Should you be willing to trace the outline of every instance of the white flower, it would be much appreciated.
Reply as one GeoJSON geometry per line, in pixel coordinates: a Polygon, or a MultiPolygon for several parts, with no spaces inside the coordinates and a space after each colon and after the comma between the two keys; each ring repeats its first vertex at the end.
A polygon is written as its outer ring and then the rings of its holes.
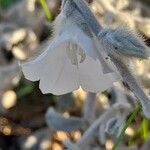
{"type": "Polygon", "coordinates": [[[43,93],[52,93],[56,95],[66,94],[67,93],[77,89],[81,86],[85,91],[95,92],[102,91],[106,89],[111,86],[113,82],[119,79],[118,75],[111,70],[112,64],[108,61],[106,64],[105,59],[107,56],[103,50],[101,53],[98,52],[99,46],[94,39],[94,35],[88,27],[80,14],[75,8],[73,4],[69,1],[65,1],[62,10],[60,14],[56,19],[55,24],[55,35],[53,39],[52,39],[47,47],[42,53],[37,56],[30,59],[25,62],[20,63],[22,67],[25,77],[31,81],[35,81],[40,80],[40,88],[43,93]]]}

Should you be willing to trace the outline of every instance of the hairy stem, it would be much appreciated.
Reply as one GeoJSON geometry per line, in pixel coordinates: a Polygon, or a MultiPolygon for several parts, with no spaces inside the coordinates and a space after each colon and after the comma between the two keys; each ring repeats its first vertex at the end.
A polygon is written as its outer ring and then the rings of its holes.
{"type": "Polygon", "coordinates": [[[79,11],[83,16],[85,19],[85,20],[90,28],[92,29],[95,34],[95,35],[99,35],[97,34],[102,30],[102,26],[100,25],[95,17],[91,11],[88,7],[85,1],[83,0],[73,0],[73,1],[76,5],[79,11]]]}
{"type": "Polygon", "coordinates": [[[122,77],[124,82],[128,85],[130,89],[141,103],[142,105],[143,111],[146,117],[150,118],[150,101],[149,99],[141,88],[139,84],[138,84],[136,80],[128,68],[124,63],[123,61],[118,58],[116,58],[116,57],[112,55],[110,56],[112,61],[113,61],[117,68],[120,73],[120,74],[122,77]]]}
{"type": "Polygon", "coordinates": [[[96,97],[96,94],[94,93],[88,92],[87,95],[87,97],[84,104],[83,112],[83,116],[84,120],[85,120],[90,124],[92,124],[95,119],[95,103],[96,99],[95,101],[96,97]]]}

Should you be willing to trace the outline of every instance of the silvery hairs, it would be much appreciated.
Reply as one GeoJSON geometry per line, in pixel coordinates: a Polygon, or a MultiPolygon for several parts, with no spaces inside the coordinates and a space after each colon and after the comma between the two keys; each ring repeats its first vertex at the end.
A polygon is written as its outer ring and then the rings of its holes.
{"type": "Polygon", "coordinates": [[[73,4],[74,2],[77,7],[79,11],[80,13],[81,11],[81,13],[85,19],[86,22],[88,26],[92,29],[95,34],[95,35],[99,35],[98,34],[102,29],[101,25],[100,25],[93,14],[94,13],[91,13],[90,9],[88,7],[87,3],[83,0],[72,0],[73,4]]]}
{"type": "Polygon", "coordinates": [[[125,26],[121,27],[117,27],[116,29],[103,29],[94,16],[83,0],[73,0],[73,1],[76,5],[80,11],[83,17],[85,18],[86,22],[95,34],[99,40],[99,41],[103,48],[107,53],[112,62],[114,63],[118,70],[124,82],[128,85],[130,89],[141,103],[142,105],[144,114],[149,118],[150,118],[150,101],[149,99],[143,91],[139,84],[134,77],[130,70],[129,66],[128,61],[132,60],[133,58],[146,59],[150,58],[150,50],[145,44],[142,38],[137,35],[130,30],[125,26]]]}

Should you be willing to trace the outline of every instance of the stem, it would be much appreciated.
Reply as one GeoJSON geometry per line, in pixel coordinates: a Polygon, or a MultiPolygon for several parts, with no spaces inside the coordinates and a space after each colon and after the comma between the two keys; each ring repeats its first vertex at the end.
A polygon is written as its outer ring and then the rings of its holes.
{"type": "Polygon", "coordinates": [[[48,21],[52,21],[53,20],[53,16],[48,7],[45,0],[40,0],[40,3],[43,9],[48,20],[48,21]]]}
{"type": "Polygon", "coordinates": [[[140,111],[141,110],[141,106],[139,103],[137,107],[136,105],[136,107],[131,115],[128,119],[121,132],[115,143],[115,144],[112,149],[112,150],[116,150],[116,149],[124,135],[125,132],[127,128],[132,122],[140,111]]]}
{"type": "Polygon", "coordinates": [[[87,97],[84,104],[83,115],[84,120],[85,120],[90,124],[92,124],[95,119],[95,105],[96,99],[95,101],[96,97],[96,94],[94,93],[88,92],[87,95],[87,97]]]}
{"type": "Polygon", "coordinates": [[[119,72],[122,77],[123,81],[128,85],[130,90],[134,93],[135,97],[139,100],[142,106],[143,111],[145,116],[150,119],[150,101],[148,97],[144,92],[140,86],[140,85],[137,80],[136,80],[132,74],[132,72],[131,72],[129,67],[127,65],[129,64],[125,64],[124,60],[121,60],[117,55],[117,57],[113,54],[114,55],[110,54],[111,59],[113,63],[114,63],[117,68],[119,72]]]}
{"type": "Polygon", "coordinates": [[[102,29],[102,27],[99,23],[96,18],[91,11],[84,0],[73,0],[73,1],[76,5],[79,11],[83,16],[88,25],[92,30],[95,34],[95,35],[99,35],[98,34],[102,29]]]}

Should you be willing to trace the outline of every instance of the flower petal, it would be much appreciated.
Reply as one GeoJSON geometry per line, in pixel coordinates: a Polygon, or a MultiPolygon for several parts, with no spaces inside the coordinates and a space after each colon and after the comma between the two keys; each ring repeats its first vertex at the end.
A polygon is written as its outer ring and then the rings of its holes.
{"type": "Polygon", "coordinates": [[[39,53],[33,56],[29,59],[25,61],[19,62],[19,63],[22,68],[23,72],[25,76],[28,80],[35,81],[40,80],[40,75],[41,69],[38,68],[41,68],[44,62],[43,62],[48,52],[53,50],[57,45],[59,42],[60,41],[56,39],[58,38],[54,38],[52,41],[51,39],[50,46],[45,45],[47,44],[47,43],[43,45],[43,49],[45,50],[41,50],[38,52],[39,53]],[[45,48],[46,46],[46,50],[45,48]]]}
{"type": "Polygon", "coordinates": [[[114,72],[113,70],[115,70],[116,73],[117,72],[115,68],[111,61],[107,59],[108,57],[106,53],[103,49],[103,48],[97,38],[93,35],[93,37],[89,37],[79,28],[75,26],[74,25],[73,30],[66,32],[66,34],[71,34],[70,38],[71,40],[79,45],[81,49],[83,49],[88,55],[94,59],[99,59],[100,63],[101,63],[103,72],[106,73],[110,73],[114,72]],[[112,67],[113,69],[111,69],[112,67]],[[75,36],[72,36],[73,35],[75,36]]]}
{"type": "Polygon", "coordinates": [[[102,67],[99,61],[97,60],[95,60],[88,56],[86,56],[86,58],[83,63],[80,63],[79,66],[79,74],[81,86],[84,90],[91,92],[96,92],[103,91],[110,87],[113,83],[114,82],[120,79],[120,78],[116,73],[112,73],[104,74],[102,71],[102,67]]]}
{"type": "Polygon", "coordinates": [[[40,75],[41,76],[40,83],[40,89],[41,89],[43,93],[52,93],[56,95],[59,95],[68,93],[79,88],[80,82],[79,84],[77,66],[71,64],[66,52],[67,43],[64,43],[58,47],[53,51],[52,52],[47,54],[46,58],[44,59],[45,63],[44,62],[43,68],[40,75]]]}
{"type": "MultiPolygon", "coordinates": [[[[56,49],[54,48],[56,48],[63,43],[68,41],[73,36],[68,32],[71,30],[67,30],[69,31],[65,32],[59,36],[54,38],[50,41],[49,42],[48,40],[49,44],[44,44],[43,49],[45,50],[40,50],[40,52],[34,56],[27,60],[22,62],[20,62],[20,64],[22,68],[23,72],[25,76],[28,80],[35,81],[40,80],[40,75],[41,69],[38,69],[43,67],[43,63],[45,63],[44,60],[48,53],[50,53],[56,49]]],[[[52,53],[51,55],[53,55],[52,53]]],[[[51,65],[50,63],[49,65],[51,65]]]]}

